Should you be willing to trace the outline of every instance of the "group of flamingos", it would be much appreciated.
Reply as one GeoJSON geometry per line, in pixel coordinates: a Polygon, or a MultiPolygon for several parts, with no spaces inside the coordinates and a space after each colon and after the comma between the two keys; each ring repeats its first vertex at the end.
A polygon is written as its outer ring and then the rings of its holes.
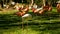
{"type": "Polygon", "coordinates": [[[40,8],[35,8],[30,6],[30,7],[27,4],[26,6],[20,7],[17,8],[18,12],[15,14],[19,16],[22,16],[28,13],[29,10],[32,10],[33,13],[35,14],[42,14],[48,11],[51,11],[52,10],[52,6],[49,5],[47,5],[40,8]],[[31,7],[31,8],[30,7],[31,7]]]}
{"type": "MultiPolygon", "coordinates": [[[[39,7],[41,8],[36,8],[37,6],[36,4],[35,8],[33,4],[32,6],[27,5],[23,5],[23,3],[21,7],[18,3],[13,7],[19,12],[16,12],[16,15],[21,16],[22,16],[28,13],[29,10],[33,10],[31,11],[35,14],[43,14],[48,11],[51,11],[52,9],[52,8],[51,4],[46,3],[45,6],[39,7]]],[[[57,3],[56,9],[57,7],[57,12],[60,12],[60,3],[57,3]]],[[[14,4],[14,3],[13,2],[13,4],[14,4]]],[[[8,7],[8,6],[7,5],[7,7],[8,7]]]]}

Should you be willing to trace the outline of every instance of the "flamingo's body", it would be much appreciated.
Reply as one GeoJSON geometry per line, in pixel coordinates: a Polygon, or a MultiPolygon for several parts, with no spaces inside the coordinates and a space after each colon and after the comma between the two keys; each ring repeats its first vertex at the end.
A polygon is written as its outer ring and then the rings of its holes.
{"type": "Polygon", "coordinates": [[[52,9],[52,7],[48,5],[47,5],[43,7],[44,11],[51,11],[52,9]]]}
{"type": "Polygon", "coordinates": [[[33,9],[35,8],[32,9],[33,13],[37,13],[38,15],[39,11],[41,15],[41,10],[44,8],[40,7],[42,8],[33,9]]]}
{"type": "Polygon", "coordinates": [[[33,16],[30,14],[26,14],[21,17],[23,18],[33,16]]]}
{"type": "Polygon", "coordinates": [[[20,8],[19,11],[19,12],[15,13],[19,16],[22,16],[26,14],[28,12],[29,8],[27,7],[24,9],[20,8]]]}
{"type": "Polygon", "coordinates": [[[60,13],[60,4],[57,4],[57,12],[60,13]]]}

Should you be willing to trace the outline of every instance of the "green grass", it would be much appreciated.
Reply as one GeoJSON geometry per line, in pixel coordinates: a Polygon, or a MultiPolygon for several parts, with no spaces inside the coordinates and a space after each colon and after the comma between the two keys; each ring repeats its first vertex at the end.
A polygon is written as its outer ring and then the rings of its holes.
{"type": "Polygon", "coordinates": [[[56,29],[52,27],[51,26],[49,30],[46,26],[48,25],[42,27],[38,27],[41,25],[32,25],[28,26],[28,31],[26,27],[25,27],[23,32],[22,28],[19,27],[21,26],[14,26],[10,27],[12,26],[8,27],[3,27],[1,28],[0,26],[0,34],[59,34],[60,32],[60,28],[56,28],[56,29]],[[3,28],[4,28],[4,29],[3,30],[3,28]]]}
{"type": "Polygon", "coordinates": [[[34,17],[30,20],[25,19],[25,22],[23,19],[24,27],[24,31],[22,29],[22,22],[19,21],[21,20],[19,16],[13,15],[16,11],[17,12],[16,10],[12,10],[4,12],[0,12],[0,20],[5,20],[5,22],[0,22],[0,23],[6,24],[6,25],[1,26],[3,25],[1,24],[0,27],[0,34],[24,34],[22,33],[26,34],[60,34],[60,14],[58,13],[57,12],[56,8],[53,8],[53,9],[50,13],[48,12],[43,15],[38,16],[38,15],[33,14],[31,10],[29,10],[29,13],[34,15],[31,15],[34,17]],[[11,24],[13,23],[19,23],[17,24],[11,24]],[[28,24],[28,28],[27,27],[27,22],[28,24]],[[27,28],[28,30],[27,32],[27,28]],[[48,14],[49,14],[49,15],[48,16],[48,14]],[[8,23],[9,24],[7,24],[7,23],[8,23]],[[22,32],[22,31],[23,31],[23,32],[22,32]]]}

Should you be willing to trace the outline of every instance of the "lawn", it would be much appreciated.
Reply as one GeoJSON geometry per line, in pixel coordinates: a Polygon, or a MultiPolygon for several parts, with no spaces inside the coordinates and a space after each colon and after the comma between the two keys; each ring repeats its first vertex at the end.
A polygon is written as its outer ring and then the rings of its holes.
{"type": "Polygon", "coordinates": [[[29,13],[32,14],[33,18],[30,20],[25,19],[25,22],[23,19],[23,22],[21,18],[22,17],[20,17],[16,15],[13,14],[17,12],[18,11],[14,10],[6,11],[0,12],[0,34],[60,34],[60,14],[58,12],[57,14],[56,8],[53,8],[53,10],[44,14],[45,15],[37,15],[33,14],[31,10],[29,10],[29,13]],[[25,24],[23,24],[24,26],[24,30],[22,30],[22,22],[25,24]],[[28,22],[28,27],[27,25],[28,22]]]}

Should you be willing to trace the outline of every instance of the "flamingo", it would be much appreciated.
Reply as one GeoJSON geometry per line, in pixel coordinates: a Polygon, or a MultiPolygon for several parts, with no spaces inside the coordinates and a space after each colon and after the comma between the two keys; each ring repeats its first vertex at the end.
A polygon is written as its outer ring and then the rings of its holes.
{"type": "Polygon", "coordinates": [[[60,3],[58,3],[57,6],[57,12],[60,13],[60,3]]]}
{"type": "Polygon", "coordinates": [[[24,9],[21,9],[20,7],[19,12],[15,13],[19,16],[22,16],[26,14],[27,13],[29,9],[28,6],[24,9]]]}
{"type": "Polygon", "coordinates": [[[42,7],[40,8],[36,8],[38,9],[32,8],[33,13],[37,13],[43,9],[42,7]]]}

